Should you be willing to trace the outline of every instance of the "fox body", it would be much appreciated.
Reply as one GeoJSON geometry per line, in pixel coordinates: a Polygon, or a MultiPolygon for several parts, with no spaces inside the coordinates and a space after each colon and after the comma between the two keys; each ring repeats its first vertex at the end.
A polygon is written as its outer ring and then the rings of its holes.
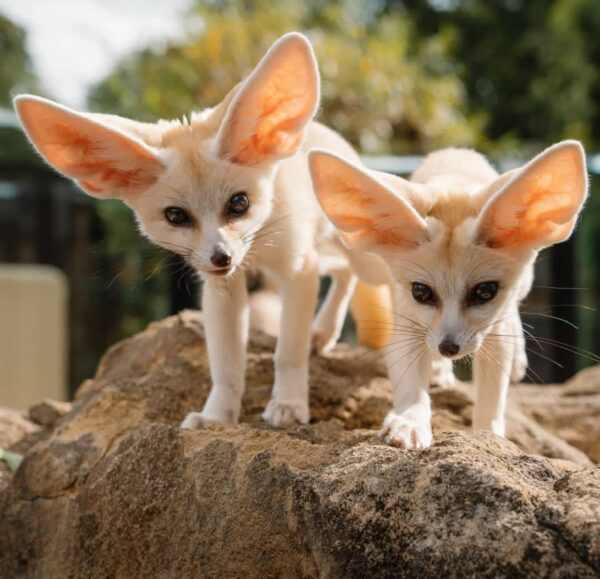
{"type": "Polygon", "coordinates": [[[326,214],[340,231],[349,249],[380,254],[389,267],[393,281],[394,307],[393,337],[388,348],[389,373],[394,389],[394,407],[385,420],[381,433],[390,444],[410,448],[428,447],[432,442],[430,398],[427,391],[430,381],[451,381],[451,360],[469,356],[473,358],[474,381],[477,389],[472,427],[505,435],[504,413],[509,382],[521,380],[527,368],[524,334],[517,307],[531,289],[534,261],[540,249],[569,238],[587,194],[587,179],[583,149],[578,142],[566,141],[546,150],[523,168],[499,175],[482,155],[470,150],[448,149],[429,154],[409,181],[394,176],[367,170],[326,151],[313,151],[309,158],[316,194],[326,214]]]}
{"type": "MultiPolygon", "coordinates": [[[[15,108],[31,141],[50,164],[72,179],[88,194],[101,198],[119,198],[133,209],[141,232],[158,245],[184,256],[204,279],[202,306],[213,387],[202,412],[190,412],[182,426],[195,429],[211,423],[232,424],[238,421],[244,385],[246,345],[248,329],[248,301],[245,274],[248,269],[264,270],[277,285],[282,305],[282,322],[275,358],[275,381],[272,398],[263,417],[274,425],[308,421],[308,361],[320,273],[332,275],[334,284],[314,323],[312,344],[321,352],[335,345],[356,280],[336,230],[324,219],[314,195],[306,156],[311,147],[325,147],[356,162],[358,156],[338,134],[313,121],[319,102],[319,76],[311,46],[303,36],[291,32],[276,42],[246,81],[239,85],[217,107],[193,114],[189,120],[142,123],[114,116],[76,112],[46,100],[25,95],[15,98],[15,108]]],[[[363,254],[356,262],[370,263],[383,282],[388,272],[378,257],[363,254]]]]}

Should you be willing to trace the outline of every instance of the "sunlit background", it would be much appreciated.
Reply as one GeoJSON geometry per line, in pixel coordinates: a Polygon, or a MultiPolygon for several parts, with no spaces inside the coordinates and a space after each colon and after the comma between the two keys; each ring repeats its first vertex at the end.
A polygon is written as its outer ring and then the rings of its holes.
{"type": "MultiPolygon", "coordinates": [[[[25,405],[40,396],[69,397],[82,380],[92,375],[100,357],[109,345],[142,329],[148,322],[197,304],[197,281],[178,259],[154,248],[138,236],[131,214],[117,202],[95,203],[41,163],[24,139],[11,109],[11,96],[30,91],[79,109],[120,114],[142,120],[179,116],[216,103],[253,68],[272,42],[286,31],[301,30],[310,36],[320,62],[323,98],[319,119],[344,134],[373,164],[401,174],[413,169],[415,157],[446,145],[474,147],[489,155],[500,169],[514,166],[561,138],[578,138],[586,144],[592,174],[600,168],[600,85],[600,3],[595,0],[347,0],[221,1],[177,0],[0,0],[0,300],[0,404],[25,405]]],[[[588,354],[576,355],[574,349],[598,352],[600,325],[595,306],[599,301],[600,200],[594,190],[574,240],[545,253],[539,262],[537,284],[523,309],[533,333],[569,344],[531,354],[530,381],[562,381],[590,362],[588,354]]],[[[351,322],[345,337],[353,339],[351,322]]]]}

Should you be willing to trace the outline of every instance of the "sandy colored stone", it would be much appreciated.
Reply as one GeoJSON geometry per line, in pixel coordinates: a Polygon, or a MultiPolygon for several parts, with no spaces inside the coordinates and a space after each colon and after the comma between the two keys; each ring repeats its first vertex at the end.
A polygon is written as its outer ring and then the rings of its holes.
{"type": "Polygon", "coordinates": [[[509,435],[518,445],[488,433],[468,431],[472,406],[471,386],[462,383],[449,390],[433,389],[435,442],[429,450],[407,451],[382,445],[375,431],[390,406],[391,389],[376,355],[342,347],[329,357],[311,359],[311,408],[314,424],[279,430],[258,422],[272,383],[272,340],[262,335],[252,336],[242,425],[235,427],[216,427],[194,432],[180,430],[177,425],[189,409],[200,408],[210,386],[200,314],[186,312],[150,326],[146,331],[109,349],[93,379],[84,382],[70,413],[59,420],[50,435],[27,451],[23,464],[0,495],[0,577],[72,577],[480,577],[596,577],[600,572],[600,472],[583,452],[553,434],[532,418],[533,410],[513,398],[508,415],[509,435]]]}
{"type": "Polygon", "coordinates": [[[0,448],[9,448],[28,434],[36,432],[39,428],[24,416],[22,412],[5,408],[0,408],[0,448]]]}
{"type": "Polygon", "coordinates": [[[527,414],[542,426],[589,456],[594,463],[600,462],[600,365],[582,371],[563,385],[544,386],[520,385],[515,399],[527,414]]]}
{"type": "MultiPolygon", "coordinates": [[[[14,445],[28,436],[33,435],[39,430],[39,427],[27,420],[22,412],[17,411],[4,408],[0,408],[0,449],[12,449],[14,445]]],[[[11,479],[13,475],[6,463],[0,459],[0,496],[9,487],[11,479]]]]}
{"type": "Polygon", "coordinates": [[[31,421],[42,426],[51,427],[61,418],[71,410],[72,406],[69,402],[64,402],[47,399],[44,400],[31,406],[28,410],[28,416],[31,421]]]}

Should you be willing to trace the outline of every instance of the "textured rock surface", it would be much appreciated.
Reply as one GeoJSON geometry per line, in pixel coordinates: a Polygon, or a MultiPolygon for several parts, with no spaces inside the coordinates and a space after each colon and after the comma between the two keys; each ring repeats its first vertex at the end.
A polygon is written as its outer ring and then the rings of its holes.
{"type": "MultiPolygon", "coordinates": [[[[196,432],[181,431],[176,425],[190,408],[199,408],[210,386],[199,315],[186,313],[151,326],[145,332],[110,349],[93,379],[84,383],[70,412],[56,422],[53,433],[33,446],[7,488],[0,495],[0,577],[284,577],[597,576],[600,571],[600,472],[581,451],[555,436],[530,417],[539,410],[513,402],[509,415],[510,435],[521,447],[486,433],[461,432],[470,422],[471,397],[468,385],[434,392],[436,442],[430,450],[410,452],[381,445],[373,433],[389,406],[390,387],[373,357],[348,349],[312,361],[311,411],[317,423],[283,430],[260,424],[257,419],[266,401],[272,377],[271,340],[258,335],[252,340],[242,426],[231,428],[216,427],[196,432]],[[530,456],[544,451],[552,459],[530,456]]],[[[533,389],[523,394],[523,399],[551,401],[533,389]]]]}
{"type": "MultiPolygon", "coordinates": [[[[22,444],[25,439],[35,435],[40,430],[39,427],[27,420],[21,412],[4,408],[0,408],[0,449],[12,449],[16,445],[22,444]]],[[[9,485],[12,475],[8,467],[4,461],[0,460],[0,493],[4,492],[9,485]]]]}
{"type": "Polygon", "coordinates": [[[22,439],[27,435],[36,432],[39,428],[25,417],[21,412],[4,408],[0,408],[0,448],[7,448],[11,446],[22,439]]]}
{"type": "Polygon", "coordinates": [[[36,424],[47,427],[52,427],[55,423],[72,409],[71,403],[58,401],[47,399],[43,400],[29,408],[28,413],[29,420],[36,424]]]}
{"type": "Polygon", "coordinates": [[[600,463],[600,365],[584,370],[578,374],[570,381],[563,386],[533,386],[519,387],[519,395],[517,399],[527,414],[536,420],[542,426],[585,453],[596,463],[600,463]]]}

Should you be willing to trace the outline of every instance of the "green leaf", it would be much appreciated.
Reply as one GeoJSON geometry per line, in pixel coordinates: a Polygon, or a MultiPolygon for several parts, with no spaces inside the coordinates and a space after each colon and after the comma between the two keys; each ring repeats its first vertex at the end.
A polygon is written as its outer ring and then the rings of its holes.
{"type": "Polygon", "coordinates": [[[0,460],[4,461],[7,465],[9,469],[13,472],[17,470],[23,459],[23,456],[19,454],[4,450],[5,449],[0,449],[0,460]]]}

